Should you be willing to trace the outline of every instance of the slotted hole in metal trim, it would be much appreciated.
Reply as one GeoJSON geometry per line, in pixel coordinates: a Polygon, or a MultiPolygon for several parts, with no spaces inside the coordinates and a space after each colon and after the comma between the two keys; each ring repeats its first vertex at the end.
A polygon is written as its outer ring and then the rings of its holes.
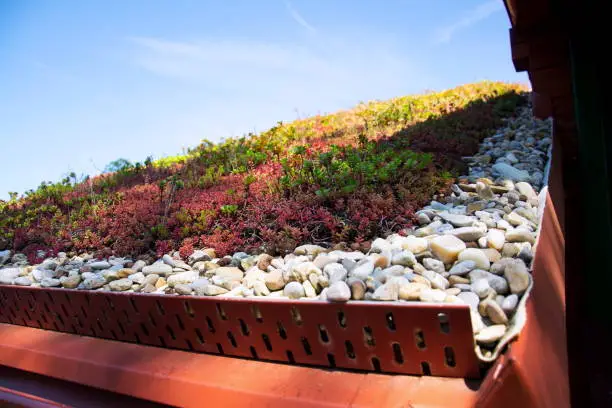
{"type": "Polygon", "coordinates": [[[206,317],[206,323],[207,321],[208,328],[211,333],[215,333],[216,331],[215,327],[214,326],[211,318],[207,316],[206,317]]]}
{"type": "Polygon", "coordinates": [[[46,314],[42,314],[41,317],[42,320],[45,324],[48,323],[47,319],[46,314]]]}
{"type": "Polygon", "coordinates": [[[291,313],[291,316],[293,321],[296,325],[301,326],[303,322],[302,319],[302,317],[298,309],[295,306],[290,309],[291,313]]]}
{"type": "Polygon", "coordinates": [[[41,320],[36,320],[36,322],[39,328],[42,328],[43,327],[40,321],[41,320]]]}
{"type": "Polygon", "coordinates": [[[165,310],[159,300],[155,302],[157,303],[156,304],[158,309],[159,314],[163,316],[164,314],[165,316],[165,310]]]}
{"type": "Polygon", "coordinates": [[[394,358],[395,362],[399,364],[403,364],[404,362],[403,352],[399,343],[393,343],[392,346],[394,358]]]}
{"type": "Polygon", "coordinates": [[[250,332],[249,328],[245,321],[243,319],[239,319],[239,323],[241,331],[241,333],[245,336],[249,336],[250,332]]]}
{"type": "Polygon", "coordinates": [[[237,347],[237,343],[233,334],[231,331],[228,331],[227,334],[227,336],[232,346],[235,348],[237,347]]]}
{"type": "Polygon", "coordinates": [[[131,325],[132,321],[131,320],[130,315],[126,309],[123,309],[123,313],[125,317],[126,322],[128,326],[131,325]]]}
{"type": "Polygon", "coordinates": [[[256,350],[254,346],[250,346],[250,350],[251,354],[254,359],[258,359],[259,358],[256,350]]]}
{"type": "Polygon", "coordinates": [[[390,312],[386,314],[386,318],[387,326],[391,332],[396,330],[396,327],[394,317],[392,312],[390,312]]]}
{"type": "Polygon", "coordinates": [[[121,322],[119,321],[117,321],[117,324],[123,336],[124,334],[124,337],[126,333],[124,328],[121,322]]]}
{"type": "Polygon", "coordinates": [[[143,332],[146,336],[149,336],[149,332],[144,323],[141,323],[140,325],[143,332]]]}
{"type": "Polygon", "coordinates": [[[447,347],[444,347],[445,360],[446,364],[450,367],[455,367],[456,365],[455,354],[453,348],[449,346],[445,346],[447,347]]]}
{"type": "Polygon", "coordinates": [[[86,301],[89,306],[91,301],[90,298],[91,297],[87,294],[84,294],[86,295],[84,296],[86,301]]]}
{"type": "Polygon", "coordinates": [[[338,320],[338,324],[343,328],[346,328],[347,322],[345,321],[347,321],[345,313],[342,311],[338,311],[337,316],[338,320]]]}
{"type": "MultiPolygon", "coordinates": [[[[82,306],[81,305],[81,310],[83,314],[83,316],[87,316],[87,313],[84,307],[82,306]]],[[[124,311],[126,314],[127,317],[127,312],[124,311]]],[[[128,322],[129,324],[129,319],[128,322]]]]}
{"type": "Polygon", "coordinates": [[[141,344],[141,341],[139,336],[138,333],[134,333],[136,340],[137,343],[140,344],[141,344]]]}
{"type": "Polygon", "coordinates": [[[28,320],[31,320],[31,317],[27,309],[23,309],[24,314],[25,313],[28,320]]]}
{"type": "Polygon", "coordinates": [[[375,356],[371,358],[372,369],[376,372],[381,372],[381,367],[379,358],[375,356]]]}
{"type": "Polygon", "coordinates": [[[45,302],[43,302],[43,306],[45,309],[47,313],[51,313],[51,312],[47,303],[45,302]]]}
{"type": "Polygon", "coordinates": [[[336,366],[335,356],[331,353],[328,353],[327,356],[328,362],[331,368],[335,368],[336,366]]]}
{"type": "Polygon", "coordinates": [[[117,336],[115,332],[113,331],[115,330],[110,330],[111,335],[115,341],[116,339],[117,341],[117,336]]]}
{"type": "Polygon", "coordinates": [[[97,325],[101,332],[105,331],[104,330],[103,326],[102,325],[100,320],[98,319],[96,319],[97,325]]]}
{"type": "Polygon", "coordinates": [[[187,314],[192,318],[196,317],[195,316],[195,313],[189,301],[184,301],[184,308],[187,314]]]}
{"type": "Polygon", "coordinates": [[[180,330],[185,330],[184,324],[183,324],[182,320],[179,315],[175,315],[177,321],[178,327],[179,325],[180,330]]]}
{"type": "MultiPolygon", "coordinates": [[[[64,296],[66,300],[69,304],[71,304],[71,300],[70,296],[66,293],[64,293],[64,296]]],[[[53,304],[54,302],[54,300],[50,293],[51,292],[46,292],[49,299],[53,304]]]]}
{"type": "Polygon", "coordinates": [[[113,309],[114,311],[115,307],[114,303],[113,303],[111,298],[107,296],[108,297],[105,297],[106,300],[108,305],[112,311],[113,309]]]}
{"type": "Polygon", "coordinates": [[[269,338],[267,334],[262,334],[262,339],[264,342],[265,346],[268,351],[272,351],[272,345],[269,338]]]}
{"type": "Polygon", "coordinates": [[[57,319],[59,320],[62,325],[64,325],[64,321],[60,314],[58,314],[60,313],[56,314],[57,319]]]}
{"type": "Polygon", "coordinates": [[[430,366],[428,362],[424,361],[425,362],[421,362],[421,368],[423,375],[430,376],[431,376],[431,371],[430,366]]]}
{"type": "Polygon", "coordinates": [[[449,318],[447,314],[445,313],[438,313],[438,315],[437,315],[440,325],[440,329],[442,333],[447,334],[450,332],[450,327],[449,318]]]}
{"type": "Polygon", "coordinates": [[[375,341],[372,328],[368,326],[364,326],[363,328],[364,340],[365,344],[370,347],[376,346],[375,345],[375,341]]]}
{"type": "Polygon", "coordinates": [[[153,327],[156,327],[156,322],[154,318],[152,313],[150,311],[149,313],[149,319],[153,327]]]}
{"type": "Polygon", "coordinates": [[[216,343],[219,354],[224,354],[224,351],[222,345],[220,343],[216,343]]]}
{"type": "Polygon", "coordinates": [[[190,351],[193,351],[194,349],[192,344],[189,339],[185,339],[187,346],[190,351]]]}
{"type": "Polygon", "coordinates": [[[60,331],[60,330],[55,321],[53,321],[52,324],[54,327],[56,331],[60,331]]]}
{"type": "Polygon", "coordinates": [[[65,316],[69,317],[69,315],[63,303],[62,305],[61,303],[60,307],[65,316]]]}
{"type": "Polygon", "coordinates": [[[76,332],[75,333],[77,332],[76,326],[75,328],[74,324],[71,324],[70,326],[72,330],[72,332],[76,332]]]}
{"type": "Polygon", "coordinates": [[[173,340],[177,340],[176,339],[174,332],[170,326],[168,325],[166,325],[166,331],[169,333],[173,340]]]}
{"type": "Polygon", "coordinates": [[[289,363],[295,363],[295,359],[292,352],[290,350],[286,350],[286,352],[287,358],[289,363]]]}
{"type": "Polygon", "coordinates": [[[422,350],[426,348],[426,344],[424,334],[422,330],[420,329],[416,329],[414,333],[415,345],[416,343],[417,348],[422,350]]]}
{"type": "Polygon", "coordinates": [[[263,317],[261,311],[257,305],[251,305],[251,311],[253,315],[258,323],[262,323],[263,321],[263,317]]]}
{"type": "Polygon", "coordinates": [[[320,339],[324,343],[328,343],[329,341],[329,337],[328,332],[324,325],[319,324],[318,326],[320,339]]]}
{"type": "Polygon", "coordinates": [[[199,328],[196,328],[195,331],[197,337],[200,344],[204,344],[205,342],[204,338],[199,328]]]}
{"type": "Polygon", "coordinates": [[[345,348],[347,357],[351,359],[355,359],[356,357],[355,353],[354,348],[350,340],[346,340],[345,343],[345,348]]]}
{"type": "Polygon", "coordinates": [[[139,311],[133,298],[131,297],[129,297],[129,300],[131,304],[133,309],[134,309],[135,313],[139,313],[139,311]]]}
{"type": "Polygon", "coordinates": [[[223,308],[220,303],[216,303],[217,314],[221,320],[227,320],[228,318],[223,308]]]}
{"type": "Polygon", "coordinates": [[[163,337],[162,336],[158,336],[158,338],[162,347],[166,347],[166,343],[163,337]]]}
{"type": "Polygon", "coordinates": [[[277,323],[277,327],[279,335],[282,339],[287,339],[287,334],[285,329],[281,321],[278,321],[277,323]]]}
{"type": "Polygon", "coordinates": [[[307,355],[312,355],[312,352],[311,347],[307,338],[305,337],[301,337],[301,342],[303,346],[304,350],[307,355]]]}

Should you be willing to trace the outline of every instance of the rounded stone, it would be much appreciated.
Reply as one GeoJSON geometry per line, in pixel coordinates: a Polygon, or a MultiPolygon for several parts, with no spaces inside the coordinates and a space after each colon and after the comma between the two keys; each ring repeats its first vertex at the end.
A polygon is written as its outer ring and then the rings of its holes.
{"type": "Polygon", "coordinates": [[[365,283],[362,281],[358,279],[351,278],[348,283],[349,288],[350,286],[351,294],[351,299],[356,300],[363,300],[367,289],[365,283]]]}
{"type": "Polygon", "coordinates": [[[429,280],[431,284],[432,288],[437,289],[444,290],[448,288],[449,284],[448,280],[441,275],[435,272],[429,270],[425,270],[422,276],[429,280]]]}
{"type": "Polygon", "coordinates": [[[258,259],[257,262],[257,266],[260,270],[265,271],[267,271],[267,269],[271,264],[273,258],[271,255],[267,254],[261,254],[258,259]]]}
{"type": "Polygon", "coordinates": [[[348,274],[346,268],[342,265],[338,263],[329,263],[324,266],[323,271],[328,277],[331,285],[336,282],[345,280],[348,274]]]}
{"type": "Polygon", "coordinates": [[[174,287],[175,292],[180,295],[190,295],[192,292],[192,290],[190,286],[189,285],[178,283],[180,284],[176,284],[174,287]]]}
{"type": "Polygon", "coordinates": [[[461,289],[457,288],[449,288],[444,291],[450,296],[456,296],[461,293],[461,289]]]}
{"type": "Polygon", "coordinates": [[[501,305],[502,309],[506,314],[510,314],[513,313],[517,306],[519,300],[518,295],[514,294],[512,294],[506,297],[505,297],[501,305]]]}
{"type": "MultiPolygon", "coordinates": [[[[129,278],[133,283],[142,284],[143,284],[146,278],[144,274],[142,272],[138,272],[128,276],[128,280],[129,278]]],[[[159,275],[155,274],[151,274],[158,278],[159,278],[159,275]]]]}
{"type": "Polygon", "coordinates": [[[301,283],[293,281],[291,282],[290,282],[286,285],[285,286],[283,291],[284,295],[291,299],[298,299],[305,296],[305,293],[304,288],[301,283]]]}
{"type": "Polygon", "coordinates": [[[471,284],[472,288],[472,291],[481,298],[481,299],[486,297],[491,291],[492,290],[487,280],[488,279],[483,278],[477,280],[471,284]]]}
{"type": "Polygon", "coordinates": [[[528,287],[530,283],[530,275],[523,261],[519,259],[515,259],[514,262],[510,263],[505,267],[504,271],[504,275],[509,285],[511,293],[516,294],[523,294],[528,287]]]}
{"type": "Polygon", "coordinates": [[[427,239],[413,236],[409,236],[404,239],[401,243],[402,248],[407,250],[413,253],[413,254],[417,254],[426,251],[428,248],[429,243],[428,243],[427,239]]]}
{"type": "Polygon", "coordinates": [[[486,300],[484,303],[485,312],[487,316],[493,323],[498,324],[504,324],[504,325],[508,323],[508,319],[505,313],[502,309],[500,305],[495,301],[490,300],[486,300]]]}
{"type": "Polygon", "coordinates": [[[505,236],[504,232],[498,229],[489,229],[487,232],[487,246],[498,250],[502,250],[505,242],[505,236]]]}
{"type": "Polygon", "coordinates": [[[280,269],[276,269],[271,272],[265,275],[264,280],[267,287],[271,291],[276,291],[284,288],[285,284],[282,271],[280,269]]]}
{"type": "Polygon", "coordinates": [[[224,294],[228,293],[228,290],[222,287],[216,285],[210,284],[208,284],[196,289],[196,294],[201,294],[207,296],[215,296],[224,294]]]}
{"type": "Polygon", "coordinates": [[[479,296],[477,295],[473,292],[464,291],[456,295],[457,297],[470,306],[470,308],[477,311],[480,300],[479,296]]]}
{"type": "Polygon", "coordinates": [[[373,261],[369,259],[364,259],[359,261],[355,267],[350,271],[350,276],[354,277],[358,279],[363,280],[367,279],[367,277],[371,275],[374,270],[374,266],[375,266],[373,261]]]}
{"type": "Polygon", "coordinates": [[[20,286],[30,286],[33,282],[33,280],[28,276],[22,276],[14,279],[14,284],[20,286]]]}
{"type": "Polygon", "coordinates": [[[309,298],[313,298],[317,296],[316,292],[312,284],[309,280],[305,280],[302,284],[304,291],[305,296],[309,298]]]}
{"type": "Polygon", "coordinates": [[[532,244],[535,243],[535,233],[522,229],[517,228],[513,230],[507,231],[505,235],[505,239],[509,242],[528,242],[532,244]]]}
{"type": "Polygon", "coordinates": [[[187,285],[193,282],[199,278],[199,273],[196,271],[185,271],[187,272],[182,272],[171,275],[167,278],[167,283],[169,287],[174,287],[178,284],[183,284],[187,285]]]}
{"type": "Polygon", "coordinates": [[[462,227],[453,229],[445,232],[445,234],[453,235],[463,241],[468,242],[472,242],[478,240],[485,235],[485,231],[481,228],[474,226],[470,226],[466,227],[462,227]]]}
{"type": "Polygon", "coordinates": [[[504,324],[497,324],[487,327],[486,327],[481,330],[475,335],[475,339],[478,343],[485,344],[490,344],[495,342],[499,340],[503,337],[506,332],[507,328],[504,324]]]}
{"type": "Polygon", "coordinates": [[[270,291],[267,287],[264,281],[256,281],[253,286],[253,290],[255,295],[258,296],[266,296],[270,295],[270,291]]]}
{"type": "Polygon", "coordinates": [[[423,290],[430,289],[430,286],[423,283],[411,282],[406,285],[400,286],[399,291],[399,299],[406,300],[420,300],[420,292],[423,290]]]}
{"type": "Polygon", "coordinates": [[[215,269],[214,270],[214,275],[218,277],[225,278],[233,280],[238,280],[242,279],[244,275],[243,271],[236,267],[220,267],[215,269]]]}
{"type": "Polygon", "coordinates": [[[501,259],[501,255],[498,250],[497,250],[493,248],[483,248],[485,249],[481,249],[485,254],[491,263],[497,262],[501,259]]]}
{"type": "Polygon", "coordinates": [[[422,261],[423,266],[427,269],[433,271],[437,273],[443,273],[445,272],[445,268],[444,263],[438,260],[431,258],[424,258],[422,261]]]}
{"type": "MultiPolygon", "coordinates": [[[[448,271],[451,276],[454,275],[460,276],[464,275],[468,273],[475,268],[476,268],[476,264],[477,263],[472,260],[467,260],[459,262],[458,262],[449,269],[451,270],[448,271]]],[[[462,283],[466,283],[468,282],[464,282],[462,283]]]]}
{"type": "Polygon", "coordinates": [[[488,270],[490,266],[490,262],[486,254],[481,249],[475,248],[467,248],[459,253],[458,258],[459,261],[465,261],[470,260],[474,262],[477,268],[488,270]]]}
{"type": "Polygon", "coordinates": [[[449,235],[443,235],[433,238],[430,242],[430,249],[435,256],[444,263],[447,264],[453,263],[457,258],[460,252],[466,249],[465,243],[455,236],[449,235]]]}
{"type": "Polygon", "coordinates": [[[528,199],[537,198],[537,194],[533,188],[529,183],[525,182],[519,182],[515,184],[516,191],[517,189],[519,193],[523,195],[528,199]]]}
{"type": "Polygon", "coordinates": [[[111,291],[125,291],[131,289],[133,282],[129,279],[125,278],[121,278],[123,279],[114,280],[109,283],[109,288],[110,286],[111,291]]]}
{"type": "Polygon", "coordinates": [[[141,272],[145,275],[152,274],[156,274],[161,276],[165,276],[171,274],[172,272],[172,266],[168,265],[164,263],[156,263],[151,265],[143,267],[141,272]]]}
{"type": "Polygon", "coordinates": [[[339,281],[330,285],[325,291],[327,300],[333,302],[344,302],[348,301],[351,297],[351,290],[347,284],[343,281],[339,281]]]}
{"type": "Polygon", "coordinates": [[[45,278],[41,280],[41,286],[44,287],[55,287],[60,286],[60,280],[56,278],[45,278]]]}
{"type": "Polygon", "coordinates": [[[419,300],[423,302],[430,302],[441,303],[445,301],[447,295],[444,291],[437,289],[424,289],[420,291],[419,300]]]}
{"type": "Polygon", "coordinates": [[[407,250],[395,250],[392,252],[391,263],[393,265],[410,266],[414,265],[417,261],[415,255],[411,251],[407,250]]]}

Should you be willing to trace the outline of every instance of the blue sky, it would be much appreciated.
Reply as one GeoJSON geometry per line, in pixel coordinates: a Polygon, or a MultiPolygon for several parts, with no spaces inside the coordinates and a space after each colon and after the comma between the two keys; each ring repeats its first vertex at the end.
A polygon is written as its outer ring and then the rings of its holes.
{"type": "Polygon", "coordinates": [[[8,198],[8,191],[22,192],[39,185],[42,180],[57,180],[69,172],[96,174],[110,161],[122,157],[135,161],[175,154],[205,138],[214,140],[268,128],[277,122],[350,107],[359,102],[445,88],[484,79],[527,82],[525,75],[515,73],[511,63],[507,19],[502,0],[361,1],[335,0],[262,0],[256,1],[154,0],[56,1],[6,0],[0,3],[0,198],[8,198]]]}

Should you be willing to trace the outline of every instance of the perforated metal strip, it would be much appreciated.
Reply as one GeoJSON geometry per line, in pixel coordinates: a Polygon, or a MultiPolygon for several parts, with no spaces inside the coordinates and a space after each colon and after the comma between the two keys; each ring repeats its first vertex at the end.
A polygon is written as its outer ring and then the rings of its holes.
{"type": "Polygon", "coordinates": [[[475,355],[469,310],[466,305],[377,302],[351,302],[340,304],[316,301],[298,301],[152,295],[34,288],[0,285],[0,322],[82,335],[177,349],[299,364],[394,373],[474,378],[479,378],[478,362],[475,355]]]}

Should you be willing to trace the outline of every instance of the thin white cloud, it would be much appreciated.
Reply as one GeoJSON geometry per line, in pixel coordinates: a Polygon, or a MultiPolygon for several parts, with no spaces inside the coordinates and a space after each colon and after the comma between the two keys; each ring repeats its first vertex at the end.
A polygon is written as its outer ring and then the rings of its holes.
{"type": "Polygon", "coordinates": [[[314,36],[298,43],[257,41],[252,39],[206,39],[195,41],[180,41],[161,38],[139,37],[128,38],[132,46],[129,52],[130,61],[145,72],[173,82],[172,88],[179,96],[179,90],[186,89],[192,99],[173,99],[172,106],[180,117],[170,127],[174,135],[198,128],[198,133],[212,139],[236,135],[254,129],[264,129],[274,125],[276,120],[296,119],[296,110],[303,116],[351,107],[360,101],[387,98],[435,87],[435,79],[406,56],[406,50],[389,38],[365,32],[361,29],[348,35],[344,30],[340,38],[328,33],[324,39],[314,36]]]}
{"type": "Polygon", "coordinates": [[[497,12],[501,11],[503,8],[503,4],[502,0],[491,0],[483,3],[469,11],[459,20],[447,26],[439,28],[436,32],[434,40],[435,44],[441,44],[450,42],[452,38],[457,32],[470,27],[497,12]]]}
{"type": "Polygon", "coordinates": [[[292,18],[301,26],[313,33],[317,33],[317,29],[307,22],[299,12],[293,7],[291,3],[287,1],[286,4],[287,9],[289,12],[292,18]]]}

